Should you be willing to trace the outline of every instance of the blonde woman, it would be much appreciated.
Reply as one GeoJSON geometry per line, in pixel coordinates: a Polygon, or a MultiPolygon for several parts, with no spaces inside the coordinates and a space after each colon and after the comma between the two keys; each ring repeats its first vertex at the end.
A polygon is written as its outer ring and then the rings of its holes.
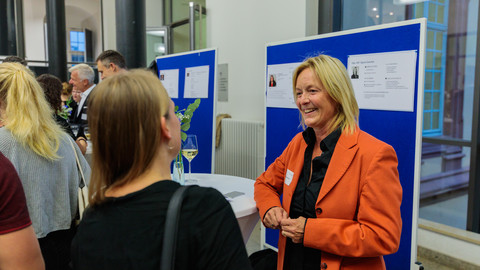
{"type": "Polygon", "coordinates": [[[71,225],[77,211],[77,191],[80,177],[75,160],[75,151],[78,156],[89,183],[90,168],[79,149],[70,137],[55,122],[52,109],[46,100],[41,87],[32,74],[26,67],[16,63],[1,63],[0,68],[0,120],[4,125],[0,130],[0,150],[11,162],[17,170],[24,189],[27,201],[27,205],[36,235],[39,241],[43,257],[45,261],[46,269],[68,269],[69,259],[69,249],[74,230],[71,225]]]}
{"type": "Polygon", "coordinates": [[[284,151],[255,182],[255,198],[261,219],[266,227],[279,230],[277,270],[308,269],[348,269],[352,270],[375,269],[385,269],[383,256],[396,252],[399,246],[402,224],[400,209],[402,198],[402,189],[397,168],[398,163],[394,148],[359,129],[358,124],[359,111],[351,82],[345,67],[340,60],[326,55],[321,55],[308,59],[298,66],[293,75],[293,94],[304,124],[308,128],[295,136],[284,151]]]}
{"type": "MultiPolygon", "coordinates": [[[[88,117],[93,149],[93,165],[90,189],[90,208],[86,210],[72,245],[72,262],[75,269],[102,270],[117,269],[159,269],[162,250],[162,244],[167,207],[172,194],[179,188],[179,184],[171,180],[170,165],[180,149],[180,123],[174,112],[174,105],[158,78],[148,71],[138,70],[112,76],[100,83],[92,94],[88,107],[88,117]]],[[[180,216],[175,269],[242,270],[251,269],[238,224],[230,205],[221,193],[211,188],[197,187],[190,188],[187,192],[180,216]]]]}

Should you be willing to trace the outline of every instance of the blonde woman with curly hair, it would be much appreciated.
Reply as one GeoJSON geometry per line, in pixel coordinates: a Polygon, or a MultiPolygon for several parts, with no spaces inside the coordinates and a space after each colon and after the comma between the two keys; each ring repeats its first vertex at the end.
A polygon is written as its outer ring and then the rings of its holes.
{"type": "Polygon", "coordinates": [[[37,238],[38,238],[47,269],[68,269],[70,244],[75,231],[71,224],[77,212],[77,190],[79,185],[80,175],[78,171],[75,156],[75,151],[78,156],[83,170],[89,183],[90,168],[79,149],[70,137],[57,124],[52,116],[53,112],[45,97],[43,90],[30,71],[25,67],[16,63],[1,63],[0,68],[0,121],[3,126],[0,130],[0,150],[11,162],[19,174],[26,196],[28,209],[37,238]]]}

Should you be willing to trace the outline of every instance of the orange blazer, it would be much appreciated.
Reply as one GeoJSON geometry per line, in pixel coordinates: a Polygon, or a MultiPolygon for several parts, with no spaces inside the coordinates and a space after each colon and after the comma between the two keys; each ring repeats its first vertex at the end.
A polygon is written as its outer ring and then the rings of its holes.
{"type": "MultiPolygon", "coordinates": [[[[386,269],[382,256],[396,252],[399,247],[402,223],[400,210],[402,191],[397,168],[398,163],[395,151],[392,147],[357,128],[353,134],[347,135],[343,131],[337,143],[316,202],[316,219],[307,219],[304,235],[304,246],[321,250],[321,269],[342,269],[346,270],[373,269],[386,269]]],[[[277,206],[282,207],[289,213],[292,196],[295,190],[304,162],[304,153],[307,146],[300,132],[292,140],[284,151],[255,182],[254,196],[262,221],[265,214],[271,207],[277,206]],[[283,202],[279,199],[283,193],[283,202]]],[[[278,270],[283,270],[286,238],[279,234],[278,270]]]]}

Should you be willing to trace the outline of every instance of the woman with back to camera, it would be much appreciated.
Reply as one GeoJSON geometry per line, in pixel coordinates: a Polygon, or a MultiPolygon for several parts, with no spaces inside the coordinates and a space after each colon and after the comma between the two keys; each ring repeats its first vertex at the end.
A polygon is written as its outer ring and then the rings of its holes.
{"type": "Polygon", "coordinates": [[[62,106],[64,106],[68,103],[72,96],[73,86],[67,82],[62,82],[62,89],[61,94],[62,106]]]}
{"type": "Polygon", "coordinates": [[[59,115],[62,109],[61,91],[63,87],[61,82],[56,76],[49,74],[43,74],[39,76],[38,75],[37,80],[41,85],[44,92],[46,98],[54,112],[54,116],[55,120],[64,130],[68,134],[74,139],[76,138],[72,131],[69,125],[67,120],[59,115]]]}
{"type": "MultiPolygon", "coordinates": [[[[76,137],[69,124],[67,120],[59,115],[59,113],[62,109],[62,105],[61,94],[63,86],[60,80],[56,76],[49,74],[43,74],[37,77],[37,81],[39,82],[43,89],[45,96],[47,100],[54,112],[54,119],[63,129],[69,135],[75,140],[76,137]]],[[[87,149],[87,143],[84,137],[79,137],[76,142],[80,149],[83,155],[85,154],[87,149]]]]}
{"type": "Polygon", "coordinates": [[[400,211],[402,192],[397,167],[397,158],[394,149],[389,145],[360,130],[358,126],[359,111],[351,83],[344,65],[338,59],[324,55],[306,59],[295,71],[293,76],[294,98],[307,130],[296,135],[283,152],[255,182],[255,197],[262,221],[267,228],[280,229],[278,269],[348,269],[352,270],[367,269],[385,269],[385,264],[382,256],[396,252],[399,246],[402,225],[400,211]],[[279,199],[283,193],[283,202],[279,199]]]}
{"type": "Polygon", "coordinates": [[[16,169],[21,180],[26,197],[28,210],[45,262],[46,269],[68,269],[70,258],[69,248],[75,230],[72,224],[77,212],[77,193],[80,177],[76,162],[75,151],[79,158],[88,184],[90,172],[90,168],[72,138],[65,133],[52,117],[53,111],[45,98],[42,88],[33,75],[26,67],[16,63],[1,63],[0,68],[0,122],[4,125],[0,130],[0,151],[9,159],[16,169]]]}
{"type": "MultiPolygon", "coordinates": [[[[72,245],[72,261],[75,269],[159,269],[166,211],[171,196],[181,185],[171,180],[170,165],[179,152],[181,143],[179,121],[174,112],[174,105],[167,94],[159,79],[149,71],[135,70],[113,76],[101,82],[96,88],[89,101],[88,117],[93,149],[93,158],[92,179],[90,187],[90,208],[86,210],[72,245]]],[[[180,216],[175,269],[251,269],[238,224],[230,206],[221,193],[211,188],[192,187],[187,192],[180,216]]]]}

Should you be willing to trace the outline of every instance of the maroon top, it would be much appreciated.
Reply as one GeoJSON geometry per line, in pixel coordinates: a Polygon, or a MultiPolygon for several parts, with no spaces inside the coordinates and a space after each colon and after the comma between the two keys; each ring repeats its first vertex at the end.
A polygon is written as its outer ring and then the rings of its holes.
{"type": "Polygon", "coordinates": [[[8,159],[0,153],[0,234],[4,234],[22,229],[31,225],[32,223],[30,219],[27,207],[26,200],[22,185],[17,173],[14,167],[8,159]]]}

